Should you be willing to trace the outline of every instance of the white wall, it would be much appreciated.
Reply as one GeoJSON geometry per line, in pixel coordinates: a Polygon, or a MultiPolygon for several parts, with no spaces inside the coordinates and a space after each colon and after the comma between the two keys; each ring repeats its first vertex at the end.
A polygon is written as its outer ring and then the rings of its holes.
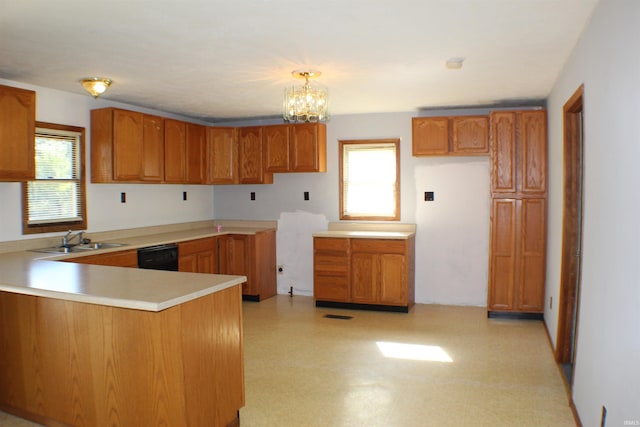
{"type": "MultiPolygon", "coordinates": [[[[584,82],[585,150],[584,192],[584,239],[578,337],[573,398],[584,426],[600,425],[602,406],[607,406],[607,426],[636,425],[640,420],[640,281],[640,200],[638,196],[640,145],[638,126],[640,115],[640,26],[640,2],[633,0],[603,0],[596,8],[590,22],[563,70],[548,100],[550,156],[549,166],[550,182],[547,300],[551,296],[558,302],[559,291],[562,214],[562,106],[580,85],[584,82]]],[[[557,305],[551,310],[546,304],[545,318],[550,335],[555,343],[557,324],[557,305]]]]}
{"type": "MultiPolygon", "coordinates": [[[[100,231],[213,219],[213,192],[210,186],[103,184],[89,184],[90,169],[87,163],[87,178],[88,231],[100,231]],[[120,192],[127,192],[127,204],[120,204],[120,192]],[[182,191],[188,191],[188,201],[182,201],[182,191]]],[[[94,100],[91,96],[74,94],[0,79],[0,84],[28,89],[36,91],[36,120],[82,127],[86,127],[87,162],[89,157],[90,143],[90,109],[117,106],[123,108],[182,119],[176,115],[115,103],[100,99],[94,100]]],[[[0,183],[0,241],[7,241],[56,235],[56,233],[26,236],[21,234],[21,187],[19,183],[0,183]]]]}
{"type": "MultiPolygon", "coordinates": [[[[411,117],[417,113],[385,113],[356,115],[334,116],[327,124],[327,173],[276,174],[272,185],[218,186],[214,187],[215,217],[219,219],[279,219],[281,212],[294,212],[298,209],[316,214],[324,214],[329,221],[339,221],[338,178],[338,139],[401,138],[401,222],[417,224],[416,253],[416,301],[424,303],[453,304],[486,306],[490,198],[489,189],[489,157],[415,158],[411,156],[411,117]],[[435,202],[424,202],[424,191],[435,191],[435,202]],[[310,201],[303,201],[304,191],[310,191],[310,201]],[[251,191],[256,191],[256,201],[249,200],[251,191]]],[[[290,265],[294,260],[279,258],[278,264],[290,265]]],[[[293,252],[280,247],[277,254],[293,252]]],[[[450,110],[439,114],[456,114],[450,110]]]]}

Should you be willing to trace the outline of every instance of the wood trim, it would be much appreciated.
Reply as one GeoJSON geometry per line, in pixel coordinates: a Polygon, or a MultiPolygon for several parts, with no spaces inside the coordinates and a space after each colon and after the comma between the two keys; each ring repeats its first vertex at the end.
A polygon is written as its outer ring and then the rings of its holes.
{"type": "Polygon", "coordinates": [[[569,404],[573,417],[577,427],[583,427],[583,423],[581,421],[578,411],[572,398],[571,397],[569,404]]]}
{"type": "MultiPolygon", "coordinates": [[[[74,230],[86,230],[88,222],[86,204],[86,156],[85,141],[86,133],[84,127],[79,127],[52,123],[36,121],[35,128],[42,128],[67,131],[76,132],[80,133],[80,151],[79,155],[80,163],[80,175],[81,209],[82,221],[77,221],[61,223],[32,224],[28,225],[27,204],[28,195],[27,192],[27,182],[21,183],[22,201],[22,233],[26,235],[33,234],[74,230]]],[[[33,136],[35,140],[35,129],[33,136]]],[[[34,149],[34,160],[35,158],[35,147],[34,149]]]]}
{"type": "Polygon", "coordinates": [[[558,363],[566,363],[570,361],[572,340],[573,312],[569,309],[575,304],[579,304],[576,286],[577,259],[576,254],[579,247],[581,236],[578,229],[581,218],[578,209],[579,200],[577,198],[581,176],[581,161],[578,157],[580,153],[578,144],[580,143],[579,114],[582,110],[583,104],[584,85],[581,85],[565,104],[563,108],[564,126],[564,193],[563,216],[563,231],[561,259],[561,273],[560,292],[558,304],[558,326],[556,340],[555,358],[558,363]]]}

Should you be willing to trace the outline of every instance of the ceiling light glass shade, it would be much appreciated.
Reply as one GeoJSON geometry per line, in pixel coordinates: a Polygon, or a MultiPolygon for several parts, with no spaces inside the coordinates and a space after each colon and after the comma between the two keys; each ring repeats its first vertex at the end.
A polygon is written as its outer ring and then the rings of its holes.
{"type": "Polygon", "coordinates": [[[321,73],[317,71],[293,71],[292,76],[299,78],[304,78],[305,82],[303,86],[299,87],[293,86],[284,89],[284,101],[283,116],[285,121],[290,122],[312,122],[325,121],[329,118],[328,109],[328,90],[322,86],[317,84],[311,85],[309,81],[310,78],[318,77],[321,73]]]}
{"type": "Polygon", "coordinates": [[[84,89],[95,98],[97,98],[107,90],[112,83],[112,80],[106,78],[96,77],[91,78],[85,78],[80,81],[84,89]]]}

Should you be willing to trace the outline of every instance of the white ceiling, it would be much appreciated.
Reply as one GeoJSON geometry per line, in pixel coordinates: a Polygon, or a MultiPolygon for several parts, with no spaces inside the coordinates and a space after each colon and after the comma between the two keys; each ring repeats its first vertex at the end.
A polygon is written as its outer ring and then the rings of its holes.
{"type": "Polygon", "coordinates": [[[292,70],[310,68],[323,72],[318,81],[330,89],[330,114],[409,111],[442,107],[485,105],[546,98],[598,0],[330,0],[311,2],[296,0],[117,0],[98,2],[87,0],[0,0],[0,78],[83,94],[78,81],[81,77],[107,76],[115,82],[103,98],[213,121],[281,115],[283,87],[300,81],[291,77],[292,70]],[[462,70],[447,70],[444,62],[451,57],[465,58],[462,70]]]}

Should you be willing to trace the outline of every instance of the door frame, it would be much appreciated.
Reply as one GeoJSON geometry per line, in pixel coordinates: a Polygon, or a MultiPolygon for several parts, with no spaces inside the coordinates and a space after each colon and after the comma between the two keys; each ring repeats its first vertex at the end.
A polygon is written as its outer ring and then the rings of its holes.
{"type": "Polygon", "coordinates": [[[564,147],[564,192],[560,294],[555,356],[557,363],[571,363],[575,357],[575,344],[577,340],[577,327],[579,320],[579,294],[580,268],[582,257],[581,245],[582,241],[582,207],[582,191],[580,187],[583,185],[582,124],[581,115],[583,111],[583,105],[584,85],[581,85],[567,101],[563,107],[564,147]],[[575,319],[573,309],[575,305],[575,319]]]}

